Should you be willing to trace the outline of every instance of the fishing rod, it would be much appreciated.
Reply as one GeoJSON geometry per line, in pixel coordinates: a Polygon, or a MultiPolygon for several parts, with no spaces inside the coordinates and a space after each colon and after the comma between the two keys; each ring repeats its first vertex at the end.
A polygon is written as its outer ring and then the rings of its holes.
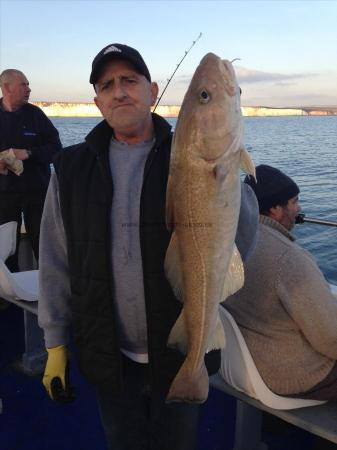
{"type": "Polygon", "coordinates": [[[186,50],[184,55],[180,61],[177,65],[170,78],[168,79],[164,89],[162,93],[157,101],[153,110],[154,113],[159,103],[171,81],[179,67],[187,55],[191,50],[198,40],[201,38],[202,34],[200,31],[200,33],[196,39],[192,42],[192,44],[188,50],[186,50]]]}
{"type": "Polygon", "coordinates": [[[295,224],[302,224],[306,222],[308,223],[312,223],[317,224],[331,226],[337,227],[337,222],[335,221],[330,221],[321,219],[305,217],[305,213],[301,213],[297,215],[295,224]]]}

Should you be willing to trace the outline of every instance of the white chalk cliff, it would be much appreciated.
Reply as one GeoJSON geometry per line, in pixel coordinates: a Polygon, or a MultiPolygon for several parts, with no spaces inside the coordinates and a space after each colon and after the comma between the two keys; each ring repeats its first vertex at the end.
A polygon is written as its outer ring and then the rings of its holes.
{"type": "MultiPolygon", "coordinates": [[[[261,106],[247,106],[249,107],[242,106],[242,112],[243,116],[290,116],[313,115],[318,116],[337,115],[337,107],[332,106],[320,107],[306,107],[284,108],[273,108],[261,106]]],[[[47,116],[54,117],[100,117],[101,113],[100,112],[94,103],[77,103],[55,102],[32,102],[37,106],[41,108],[47,116]]],[[[177,117],[181,106],[165,105],[159,105],[156,110],[158,114],[164,117],[177,117]]]]}

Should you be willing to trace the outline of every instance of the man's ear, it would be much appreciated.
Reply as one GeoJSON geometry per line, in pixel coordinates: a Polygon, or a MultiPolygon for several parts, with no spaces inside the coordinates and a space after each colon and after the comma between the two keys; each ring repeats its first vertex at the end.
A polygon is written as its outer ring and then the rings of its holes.
{"type": "Polygon", "coordinates": [[[3,85],[2,89],[3,93],[9,94],[11,91],[10,84],[9,82],[5,82],[3,85]]]}
{"type": "Polygon", "coordinates": [[[97,97],[96,95],[94,98],[94,101],[98,109],[101,111],[98,98],[97,97]]]}
{"type": "Polygon", "coordinates": [[[151,106],[154,106],[157,100],[159,89],[158,84],[155,82],[151,82],[151,106]]]}
{"type": "Polygon", "coordinates": [[[276,205],[278,206],[272,207],[270,208],[269,213],[269,217],[270,217],[278,222],[282,214],[283,210],[281,206],[280,205],[276,205]]]}

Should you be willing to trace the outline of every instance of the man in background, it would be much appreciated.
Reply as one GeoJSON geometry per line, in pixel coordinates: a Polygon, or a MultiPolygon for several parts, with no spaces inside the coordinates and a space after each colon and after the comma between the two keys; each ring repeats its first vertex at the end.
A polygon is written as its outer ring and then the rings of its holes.
{"type": "MultiPolygon", "coordinates": [[[[50,177],[50,166],[53,157],[61,148],[58,132],[51,122],[39,108],[28,103],[31,90],[27,78],[21,71],[14,69],[7,69],[0,74],[0,87],[3,95],[0,101],[0,157],[2,152],[10,153],[18,160],[23,161],[23,172],[17,176],[5,162],[0,160],[0,224],[12,221],[18,221],[18,244],[19,240],[22,212],[24,217],[25,226],[36,260],[38,260],[39,242],[39,233],[44,201],[50,177]]],[[[16,253],[6,261],[11,271],[18,271],[18,245],[16,253]]]]}
{"type": "Polygon", "coordinates": [[[298,196],[299,188],[294,181],[278,169],[265,165],[261,165],[256,168],[257,183],[251,177],[246,177],[245,182],[251,186],[258,199],[260,214],[259,236],[255,252],[245,264],[245,283],[242,289],[227,299],[223,305],[234,317],[243,335],[258,370],[268,387],[278,395],[324,400],[337,400],[337,300],[332,294],[328,284],[313,258],[310,254],[295,243],[295,237],[291,232],[300,209],[298,196]]]}

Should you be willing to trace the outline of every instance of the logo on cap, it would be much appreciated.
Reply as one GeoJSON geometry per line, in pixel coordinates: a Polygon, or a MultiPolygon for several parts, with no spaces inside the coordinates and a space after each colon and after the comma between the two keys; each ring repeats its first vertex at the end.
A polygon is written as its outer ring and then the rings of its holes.
{"type": "Polygon", "coordinates": [[[123,52],[120,49],[112,45],[113,46],[108,47],[104,52],[104,55],[111,52],[123,52]]]}

